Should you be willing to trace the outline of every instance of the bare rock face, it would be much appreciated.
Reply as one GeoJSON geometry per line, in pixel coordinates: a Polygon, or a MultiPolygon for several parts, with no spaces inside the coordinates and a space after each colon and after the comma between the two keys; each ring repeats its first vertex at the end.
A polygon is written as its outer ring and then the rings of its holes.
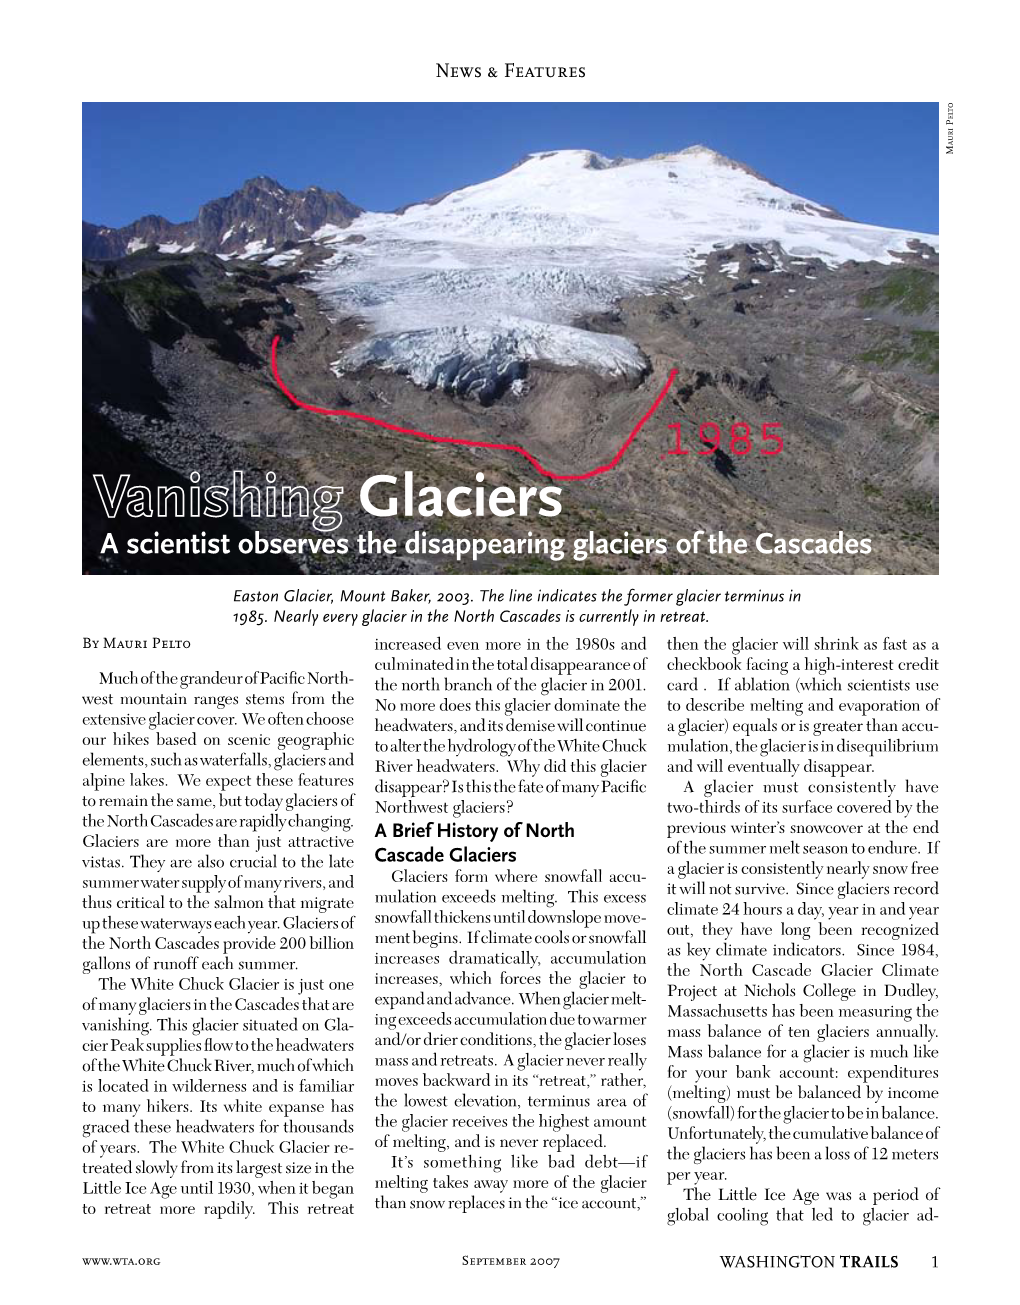
{"type": "Polygon", "coordinates": [[[300,191],[291,191],[264,175],[250,180],[231,195],[205,203],[193,220],[175,224],[158,215],[147,215],[124,227],[108,228],[83,221],[83,257],[93,259],[113,259],[153,246],[166,254],[199,251],[230,256],[264,254],[307,239],[324,227],[345,228],[362,212],[340,193],[313,187],[300,191]]]}

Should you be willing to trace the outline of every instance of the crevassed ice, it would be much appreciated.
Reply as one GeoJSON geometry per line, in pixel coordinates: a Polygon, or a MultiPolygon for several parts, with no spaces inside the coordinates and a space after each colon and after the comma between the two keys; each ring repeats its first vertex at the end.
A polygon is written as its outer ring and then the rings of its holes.
{"type": "Polygon", "coordinates": [[[647,360],[637,347],[622,336],[593,333],[568,326],[503,316],[479,325],[455,324],[398,332],[376,334],[351,349],[333,366],[336,374],[371,363],[388,370],[400,371],[422,387],[438,387],[488,402],[514,381],[522,380],[527,362],[544,361],[560,366],[584,368],[611,377],[634,378],[647,371],[647,360]]]}

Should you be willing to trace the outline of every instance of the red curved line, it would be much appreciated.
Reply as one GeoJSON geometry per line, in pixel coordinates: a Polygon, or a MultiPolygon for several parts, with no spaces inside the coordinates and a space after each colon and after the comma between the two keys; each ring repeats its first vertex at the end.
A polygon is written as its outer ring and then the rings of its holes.
{"type": "Polygon", "coordinates": [[[677,369],[671,370],[663,387],[649,408],[636,424],[617,452],[610,461],[587,472],[575,474],[560,474],[549,471],[525,448],[513,444],[493,443],[461,438],[438,436],[412,428],[405,428],[368,415],[346,410],[325,409],[301,401],[288,388],[280,377],[277,361],[277,350],[280,336],[273,337],[271,352],[271,366],[274,379],[281,391],[299,408],[321,415],[338,416],[366,422],[393,432],[411,435],[435,442],[511,452],[521,455],[541,474],[553,480],[568,481],[586,480],[616,467],[639,432],[661,404],[678,373],[677,369]]]}

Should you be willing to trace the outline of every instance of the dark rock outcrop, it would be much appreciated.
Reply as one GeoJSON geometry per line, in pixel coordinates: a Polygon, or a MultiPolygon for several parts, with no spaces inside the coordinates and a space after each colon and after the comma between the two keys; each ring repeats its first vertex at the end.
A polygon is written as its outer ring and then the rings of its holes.
{"type": "Polygon", "coordinates": [[[299,191],[288,190],[272,179],[262,176],[247,181],[237,192],[203,204],[194,220],[174,224],[159,215],[147,215],[124,227],[110,228],[83,221],[83,257],[89,259],[113,259],[153,246],[170,247],[167,252],[196,251],[226,255],[265,252],[306,240],[325,224],[346,228],[362,211],[339,193],[314,187],[299,191]]]}

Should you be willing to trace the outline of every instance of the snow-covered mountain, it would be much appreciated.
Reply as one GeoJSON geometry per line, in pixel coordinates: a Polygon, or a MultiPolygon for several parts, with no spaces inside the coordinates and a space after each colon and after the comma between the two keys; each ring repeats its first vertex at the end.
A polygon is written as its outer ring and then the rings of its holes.
{"type": "Polygon", "coordinates": [[[923,244],[937,248],[937,236],[855,223],[825,206],[786,191],[751,170],[701,145],[643,160],[609,159],[588,151],[566,150],[532,154],[504,175],[393,214],[363,213],[343,228],[325,225],[313,237],[333,251],[316,270],[312,285],[334,314],[361,318],[370,333],[335,362],[337,374],[370,363],[405,374],[421,386],[439,386],[485,399],[512,382],[530,360],[585,368],[610,376],[638,376],[648,365],[637,346],[621,336],[581,329],[573,323],[585,315],[607,310],[623,296],[654,292],[665,284],[700,276],[708,254],[741,243],[761,248],[773,268],[812,257],[832,267],[850,260],[891,263],[923,244]]]}

